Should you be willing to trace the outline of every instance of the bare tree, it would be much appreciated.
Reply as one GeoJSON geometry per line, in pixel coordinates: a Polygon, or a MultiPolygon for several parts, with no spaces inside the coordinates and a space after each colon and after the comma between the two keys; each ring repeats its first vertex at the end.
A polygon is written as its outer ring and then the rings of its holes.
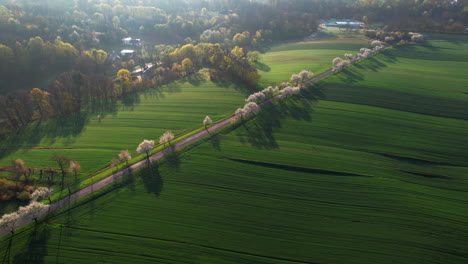
{"type": "Polygon", "coordinates": [[[16,159],[11,161],[13,171],[15,172],[16,176],[16,186],[20,180],[21,174],[23,174],[25,168],[25,164],[23,160],[19,159],[16,159]]]}
{"type": "Polygon", "coordinates": [[[64,182],[65,177],[66,173],[65,167],[71,160],[68,156],[64,155],[60,155],[56,153],[50,158],[51,161],[55,161],[58,165],[60,168],[62,176],[61,181],[62,188],[63,188],[64,182]]]}
{"type": "Polygon", "coordinates": [[[70,172],[74,174],[75,178],[75,184],[77,181],[77,174],[81,171],[81,167],[78,161],[70,161],[69,170],[70,172]]]}

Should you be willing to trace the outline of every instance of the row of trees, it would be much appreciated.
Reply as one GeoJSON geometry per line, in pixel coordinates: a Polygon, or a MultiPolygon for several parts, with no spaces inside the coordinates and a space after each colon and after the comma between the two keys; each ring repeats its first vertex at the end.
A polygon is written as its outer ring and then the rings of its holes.
{"type": "Polygon", "coordinates": [[[252,113],[257,114],[260,110],[260,104],[276,96],[285,97],[300,93],[300,92],[305,86],[306,81],[310,79],[314,75],[311,71],[304,70],[297,74],[292,74],[289,82],[285,82],[281,83],[274,87],[270,86],[266,88],[261,91],[253,93],[245,99],[246,103],[243,108],[238,108],[234,114],[242,118],[252,113]]]}
{"type": "Polygon", "coordinates": [[[39,201],[48,199],[50,203],[50,198],[53,194],[53,190],[48,188],[40,187],[31,194],[31,201],[28,205],[20,207],[17,211],[9,214],[4,214],[0,219],[0,228],[4,228],[8,230],[13,233],[17,223],[22,219],[27,220],[34,220],[36,223],[38,218],[44,215],[49,210],[50,204],[44,204],[39,201]]]}
{"type": "MultiPolygon", "coordinates": [[[[345,59],[340,58],[342,57],[337,57],[332,60],[333,67],[332,70],[334,72],[338,71],[344,68],[357,61],[371,56],[377,52],[384,48],[384,44],[379,40],[374,40],[370,42],[371,49],[367,48],[361,48],[359,52],[355,55],[348,53],[344,54],[345,59]]],[[[424,41],[424,36],[418,33],[413,33],[411,36],[411,41],[416,42],[420,42],[424,41]]],[[[386,36],[385,41],[390,43],[396,41],[394,37],[390,36],[386,36]]],[[[408,42],[404,40],[400,40],[400,44],[404,44],[408,42]]]]}
{"type": "MultiPolygon", "coordinates": [[[[270,86],[259,92],[251,94],[246,100],[246,105],[242,108],[237,109],[235,114],[242,118],[252,113],[257,114],[260,110],[260,106],[256,103],[261,103],[267,99],[277,95],[287,96],[298,93],[303,86],[302,84],[308,79],[312,77],[313,73],[307,71],[303,71],[298,74],[292,74],[291,81],[296,82],[297,87],[291,87],[289,83],[283,83],[274,88],[270,86]]],[[[47,211],[49,205],[43,204],[37,201],[48,199],[51,204],[50,198],[53,192],[51,188],[39,187],[28,197],[32,200],[29,205],[19,208],[19,210],[13,213],[3,215],[0,221],[0,228],[5,228],[13,232],[16,224],[20,219],[29,218],[35,221],[47,211]]],[[[71,159],[65,155],[54,154],[49,160],[56,162],[60,170],[62,177],[61,184],[63,190],[66,173],[75,173],[75,182],[80,171],[81,167],[79,163],[71,159]],[[66,169],[68,164],[69,170],[66,169]]],[[[155,148],[155,141],[144,139],[138,146],[136,150],[138,154],[145,154],[148,164],[150,161],[149,153],[155,148]]],[[[24,174],[27,179],[26,172],[36,169],[27,168],[22,160],[19,159],[12,162],[12,168],[16,171],[18,175],[24,174]]],[[[123,150],[118,155],[119,159],[112,159],[111,164],[115,166],[122,162],[128,163],[132,158],[128,150],[123,150]]],[[[159,138],[159,144],[163,145],[174,140],[174,134],[168,130],[159,138]]],[[[206,129],[214,121],[207,115],[202,122],[206,129]]],[[[60,174],[56,171],[50,176],[53,182],[53,174],[60,174]]],[[[44,170],[40,170],[41,178],[44,170]]]]}

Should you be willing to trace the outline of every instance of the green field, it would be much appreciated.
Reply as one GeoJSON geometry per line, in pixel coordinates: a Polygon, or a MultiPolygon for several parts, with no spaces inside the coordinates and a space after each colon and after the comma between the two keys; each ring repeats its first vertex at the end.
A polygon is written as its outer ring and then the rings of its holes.
{"type": "Polygon", "coordinates": [[[360,48],[368,47],[368,40],[358,36],[336,36],[334,37],[328,37],[323,39],[284,44],[272,47],[267,53],[263,54],[260,63],[257,64],[260,76],[260,83],[262,86],[275,85],[276,83],[288,81],[292,73],[297,73],[303,70],[308,70],[313,72],[317,75],[326,71],[332,67],[332,59],[338,56],[342,57],[346,53],[351,53],[356,54],[360,48]]]}
{"type": "Polygon", "coordinates": [[[468,68],[467,56],[468,44],[438,41],[426,46],[410,46],[391,49],[321,81],[302,93],[301,97],[287,99],[266,109],[255,119],[239,125],[153,167],[59,213],[36,227],[30,226],[0,240],[0,254],[5,262],[26,263],[358,263],[468,263],[468,194],[468,141],[467,134],[468,88],[462,70],[468,68]]]}
{"type": "Polygon", "coordinates": [[[226,84],[206,81],[199,76],[186,81],[181,81],[168,85],[156,90],[150,90],[128,97],[123,101],[103,105],[95,104],[85,111],[76,115],[36,122],[21,130],[6,140],[0,143],[0,166],[10,166],[10,161],[19,158],[24,160],[26,165],[38,168],[58,167],[48,159],[55,153],[67,155],[81,164],[82,172],[79,176],[80,181],[110,165],[110,160],[117,157],[118,153],[122,150],[128,149],[133,156],[137,155],[136,148],[143,139],[153,139],[157,142],[162,134],[167,130],[171,130],[177,136],[202,127],[203,118],[208,115],[215,121],[219,120],[231,115],[236,108],[243,105],[247,91],[232,83],[226,84]],[[37,149],[45,146],[50,149],[37,149]]]}

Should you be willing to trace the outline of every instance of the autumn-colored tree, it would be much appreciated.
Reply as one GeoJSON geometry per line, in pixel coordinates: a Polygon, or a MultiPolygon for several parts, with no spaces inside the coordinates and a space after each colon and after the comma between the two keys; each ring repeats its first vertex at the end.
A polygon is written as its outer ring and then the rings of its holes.
{"type": "Polygon", "coordinates": [[[194,70],[194,66],[192,60],[189,58],[185,58],[181,63],[182,69],[188,73],[192,73],[194,70]]]}
{"type": "Polygon", "coordinates": [[[244,53],[243,48],[241,48],[237,46],[236,46],[231,50],[231,54],[236,58],[239,59],[243,57],[244,57],[245,54],[244,53]]]}
{"type": "Polygon", "coordinates": [[[117,81],[114,85],[114,95],[115,97],[119,97],[123,94],[124,95],[128,93],[132,90],[132,86],[131,73],[126,69],[120,69],[117,73],[116,78],[117,76],[117,81]]]}
{"type": "Polygon", "coordinates": [[[48,93],[45,92],[38,88],[34,88],[30,91],[31,101],[34,105],[39,111],[41,118],[49,116],[51,113],[51,107],[48,93]]]}

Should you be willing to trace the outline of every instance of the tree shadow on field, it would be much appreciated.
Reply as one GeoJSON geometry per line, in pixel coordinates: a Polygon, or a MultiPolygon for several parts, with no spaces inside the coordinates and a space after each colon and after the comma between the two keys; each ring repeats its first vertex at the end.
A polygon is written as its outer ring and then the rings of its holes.
{"type": "Polygon", "coordinates": [[[34,227],[28,239],[24,248],[16,254],[13,260],[13,263],[18,264],[27,264],[34,263],[36,264],[45,263],[45,258],[48,254],[47,246],[47,242],[51,236],[51,232],[50,227],[46,224],[39,224],[34,227]]]}
{"type": "Polygon", "coordinates": [[[150,99],[157,101],[158,101],[165,98],[165,96],[161,89],[149,89],[151,90],[146,90],[142,92],[143,97],[147,100],[150,99]]]}
{"type": "MultiPolygon", "coordinates": [[[[355,83],[364,80],[364,74],[363,74],[357,70],[350,68],[345,68],[338,73],[340,74],[336,74],[336,77],[345,83],[355,83]]],[[[362,65],[361,68],[363,68],[362,65]]]]}
{"type": "Polygon", "coordinates": [[[283,121],[286,119],[291,119],[300,120],[308,122],[312,122],[312,109],[314,102],[323,96],[321,89],[315,89],[318,87],[313,86],[301,90],[301,94],[288,98],[284,98],[274,104],[265,105],[256,117],[251,120],[242,124],[243,129],[239,131],[237,135],[242,143],[247,143],[256,148],[270,150],[279,148],[279,146],[274,135],[274,133],[283,127],[283,121]]]}
{"type": "Polygon", "coordinates": [[[383,69],[383,68],[387,68],[388,66],[380,61],[373,57],[369,57],[364,61],[365,62],[359,65],[362,66],[366,69],[375,72],[377,72],[383,69]]]}
{"type": "Polygon", "coordinates": [[[10,263],[11,252],[12,244],[13,246],[14,233],[10,233],[9,235],[10,237],[8,241],[8,244],[6,248],[5,249],[5,253],[2,260],[2,264],[5,264],[10,263]]]}
{"type": "Polygon", "coordinates": [[[210,142],[215,149],[219,151],[221,150],[221,140],[219,135],[217,134],[213,134],[215,135],[211,135],[209,139],[210,142]]]}
{"type": "Polygon", "coordinates": [[[181,162],[180,155],[176,150],[174,145],[171,144],[171,145],[163,150],[162,151],[165,156],[164,160],[163,161],[168,167],[170,170],[178,172],[180,169],[181,162]]]}
{"type": "Polygon", "coordinates": [[[168,92],[169,93],[178,93],[182,92],[181,84],[180,86],[178,83],[173,82],[168,84],[165,87],[164,91],[168,92]]]}
{"type": "Polygon", "coordinates": [[[122,98],[123,110],[132,111],[134,110],[134,107],[135,105],[140,103],[141,101],[140,94],[137,92],[133,92],[128,94],[122,98]]]}
{"type": "Polygon", "coordinates": [[[41,143],[45,145],[39,147],[47,147],[47,145],[55,143],[56,138],[65,139],[63,142],[66,146],[74,143],[76,137],[83,133],[91,118],[95,118],[97,113],[102,116],[109,114],[114,114],[118,109],[117,105],[114,100],[97,100],[89,103],[83,111],[66,115],[59,116],[42,120],[38,120],[26,126],[20,128],[0,143],[0,159],[5,157],[15,152],[22,147],[37,147],[41,143]]]}
{"type": "Polygon", "coordinates": [[[153,194],[158,197],[161,193],[163,188],[164,183],[162,178],[160,174],[158,166],[149,164],[151,165],[149,165],[143,168],[138,172],[137,176],[141,178],[143,184],[148,194],[149,193],[153,194]]]}
{"type": "Polygon", "coordinates": [[[264,72],[269,72],[271,71],[271,67],[266,64],[257,61],[257,62],[254,63],[257,69],[264,72]]]}
{"type": "Polygon", "coordinates": [[[183,79],[182,78],[182,82],[187,82],[194,86],[199,86],[207,79],[205,74],[198,72],[196,73],[194,73],[187,76],[183,79]]]}

